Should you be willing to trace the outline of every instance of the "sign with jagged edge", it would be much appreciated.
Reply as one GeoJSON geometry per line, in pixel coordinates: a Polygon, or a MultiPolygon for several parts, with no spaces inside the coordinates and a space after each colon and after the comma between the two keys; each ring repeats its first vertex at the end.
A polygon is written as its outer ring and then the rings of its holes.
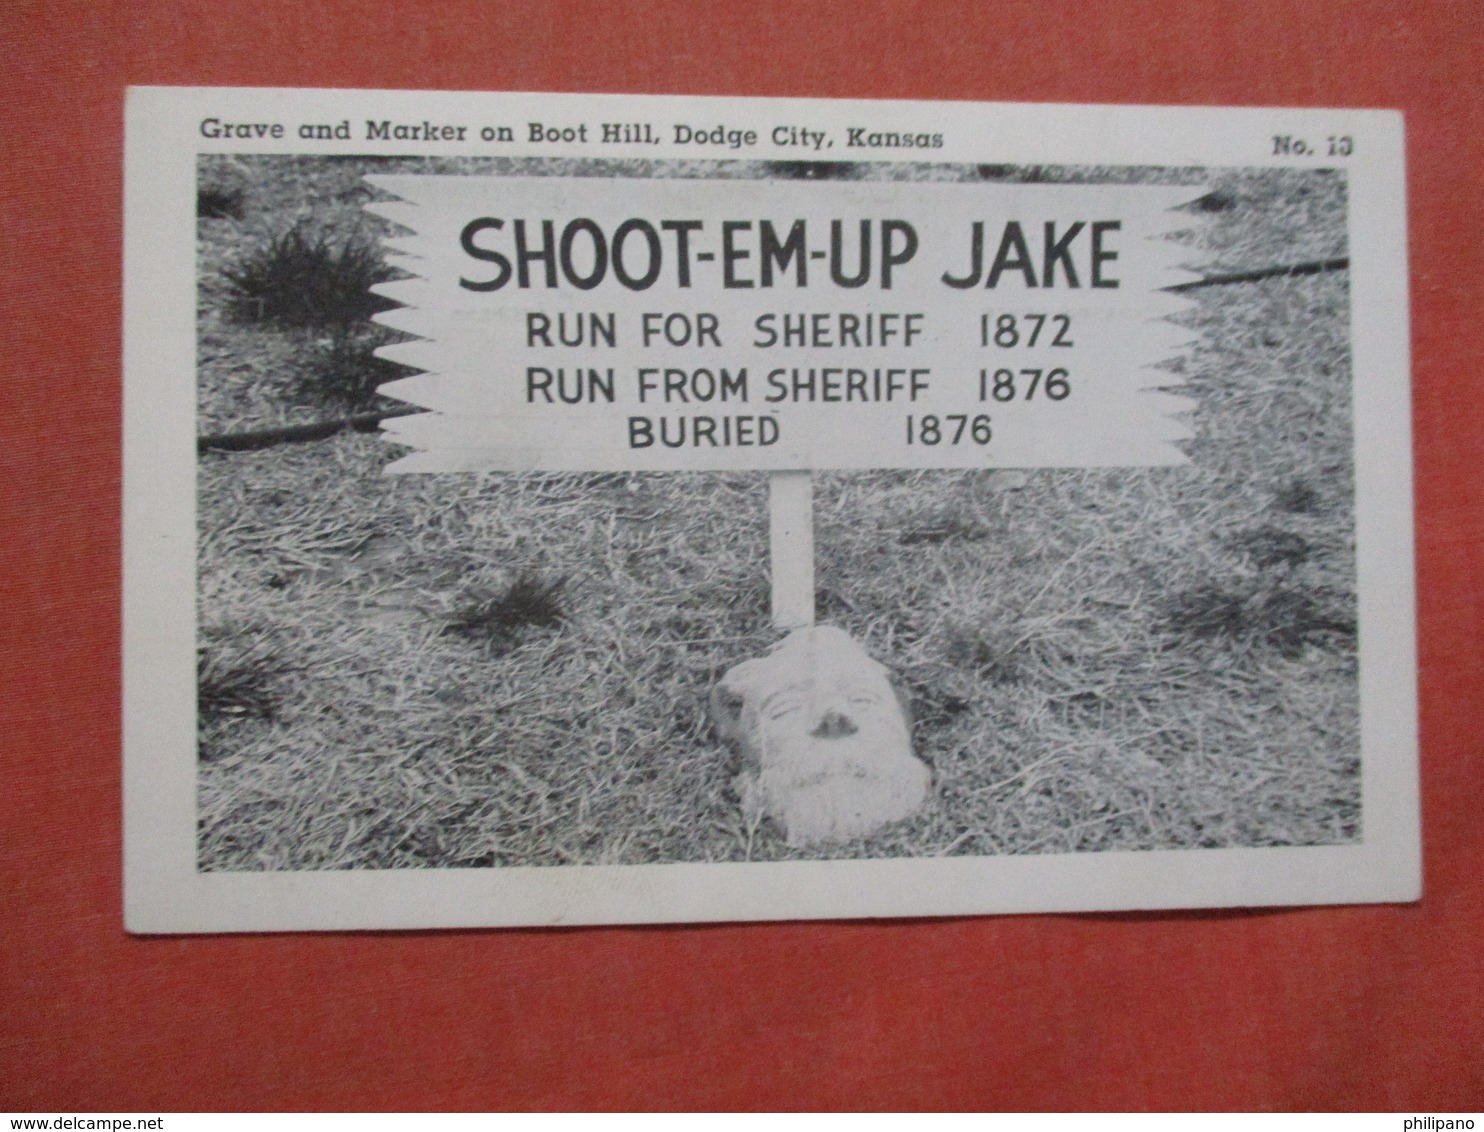
{"type": "Polygon", "coordinates": [[[1171,211],[1203,195],[1200,187],[1139,184],[958,183],[537,176],[376,175],[367,180],[390,197],[365,207],[407,231],[387,239],[391,262],[407,274],[374,290],[402,305],[375,318],[411,339],[379,348],[378,355],[422,372],[382,385],[380,392],[429,411],[386,422],[387,439],[415,450],[389,466],[391,472],[757,470],[1136,466],[1182,464],[1190,401],[1169,390],[1179,382],[1164,364],[1195,336],[1170,318],[1191,302],[1166,288],[1194,279],[1191,248],[1168,237],[1196,218],[1171,211]]]}

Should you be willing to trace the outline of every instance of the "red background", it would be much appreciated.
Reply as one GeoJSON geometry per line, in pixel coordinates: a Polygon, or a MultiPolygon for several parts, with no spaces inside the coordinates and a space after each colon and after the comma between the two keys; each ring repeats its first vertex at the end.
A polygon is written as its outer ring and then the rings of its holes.
{"type": "Polygon", "coordinates": [[[1372,1108],[1432,1111],[1484,1108],[1484,472],[1484,395],[1481,380],[1484,8],[1479,3],[1113,2],[637,3],[475,2],[54,3],[0,0],[0,257],[7,389],[0,474],[0,877],[0,1108],[27,1110],[625,1107],[1372,1108]],[[122,933],[120,900],[119,565],[121,116],[125,84],[225,84],[1263,105],[1395,107],[1407,112],[1413,332],[1426,898],[1418,905],[1250,912],[539,931],[140,939],[122,933]]]}

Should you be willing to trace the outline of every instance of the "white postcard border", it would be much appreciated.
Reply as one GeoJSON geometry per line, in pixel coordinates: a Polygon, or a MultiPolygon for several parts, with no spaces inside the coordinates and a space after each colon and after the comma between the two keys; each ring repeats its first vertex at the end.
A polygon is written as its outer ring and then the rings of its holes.
{"type": "MultiPolygon", "coordinates": [[[[1388,111],[1054,106],[529,94],[141,88],[129,92],[126,114],[124,276],[124,857],[126,926],[133,932],[265,931],[900,916],[1407,901],[1421,895],[1403,134],[1400,114],[1388,111]],[[912,128],[926,119],[945,137],[942,149],[829,154],[832,159],[1186,166],[1325,164],[1272,153],[1274,135],[1349,135],[1351,304],[1355,423],[1363,806],[1362,841],[1338,847],[1159,851],[975,858],[247,874],[199,873],[195,866],[195,275],[193,170],[198,152],[373,152],[368,145],[204,139],[198,124],[207,115],[248,120],[481,119],[516,122],[661,115],[766,125],[798,118],[840,126],[866,116],[880,128],[912,128]]],[[[403,142],[387,153],[525,156],[547,150],[403,142]]],[[[778,160],[822,156],[762,145],[748,156],[778,160]]],[[[566,156],[613,156],[595,147],[566,156]]],[[[667,143],[648,156],[677,156],[667,143]]]]}

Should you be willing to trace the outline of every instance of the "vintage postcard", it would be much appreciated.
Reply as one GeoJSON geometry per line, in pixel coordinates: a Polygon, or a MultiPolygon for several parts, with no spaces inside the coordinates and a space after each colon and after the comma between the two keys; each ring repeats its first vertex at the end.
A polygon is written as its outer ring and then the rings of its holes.
{"type": "Polygon", "coordinates": [[[125,904],[128,929],[148,933],[869,917],[1403,901],[1420,896],[1403,130],[1395,112],[413,92],[141,88],[127,94],[125,201],[125,904]]]}

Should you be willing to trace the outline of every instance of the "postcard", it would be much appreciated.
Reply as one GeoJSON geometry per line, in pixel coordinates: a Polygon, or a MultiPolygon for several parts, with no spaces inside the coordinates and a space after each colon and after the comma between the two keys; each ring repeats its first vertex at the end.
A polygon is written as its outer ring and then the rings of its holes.
{"type": "Polygon", "coordinates": [[[126,927],[137,933],[433,928],[922,916],[1410,901],[1421,896],[1403,128],[1396,112],[338,90],[136,88],[127,93],[124,286],[124,870],[126,927]]]}

